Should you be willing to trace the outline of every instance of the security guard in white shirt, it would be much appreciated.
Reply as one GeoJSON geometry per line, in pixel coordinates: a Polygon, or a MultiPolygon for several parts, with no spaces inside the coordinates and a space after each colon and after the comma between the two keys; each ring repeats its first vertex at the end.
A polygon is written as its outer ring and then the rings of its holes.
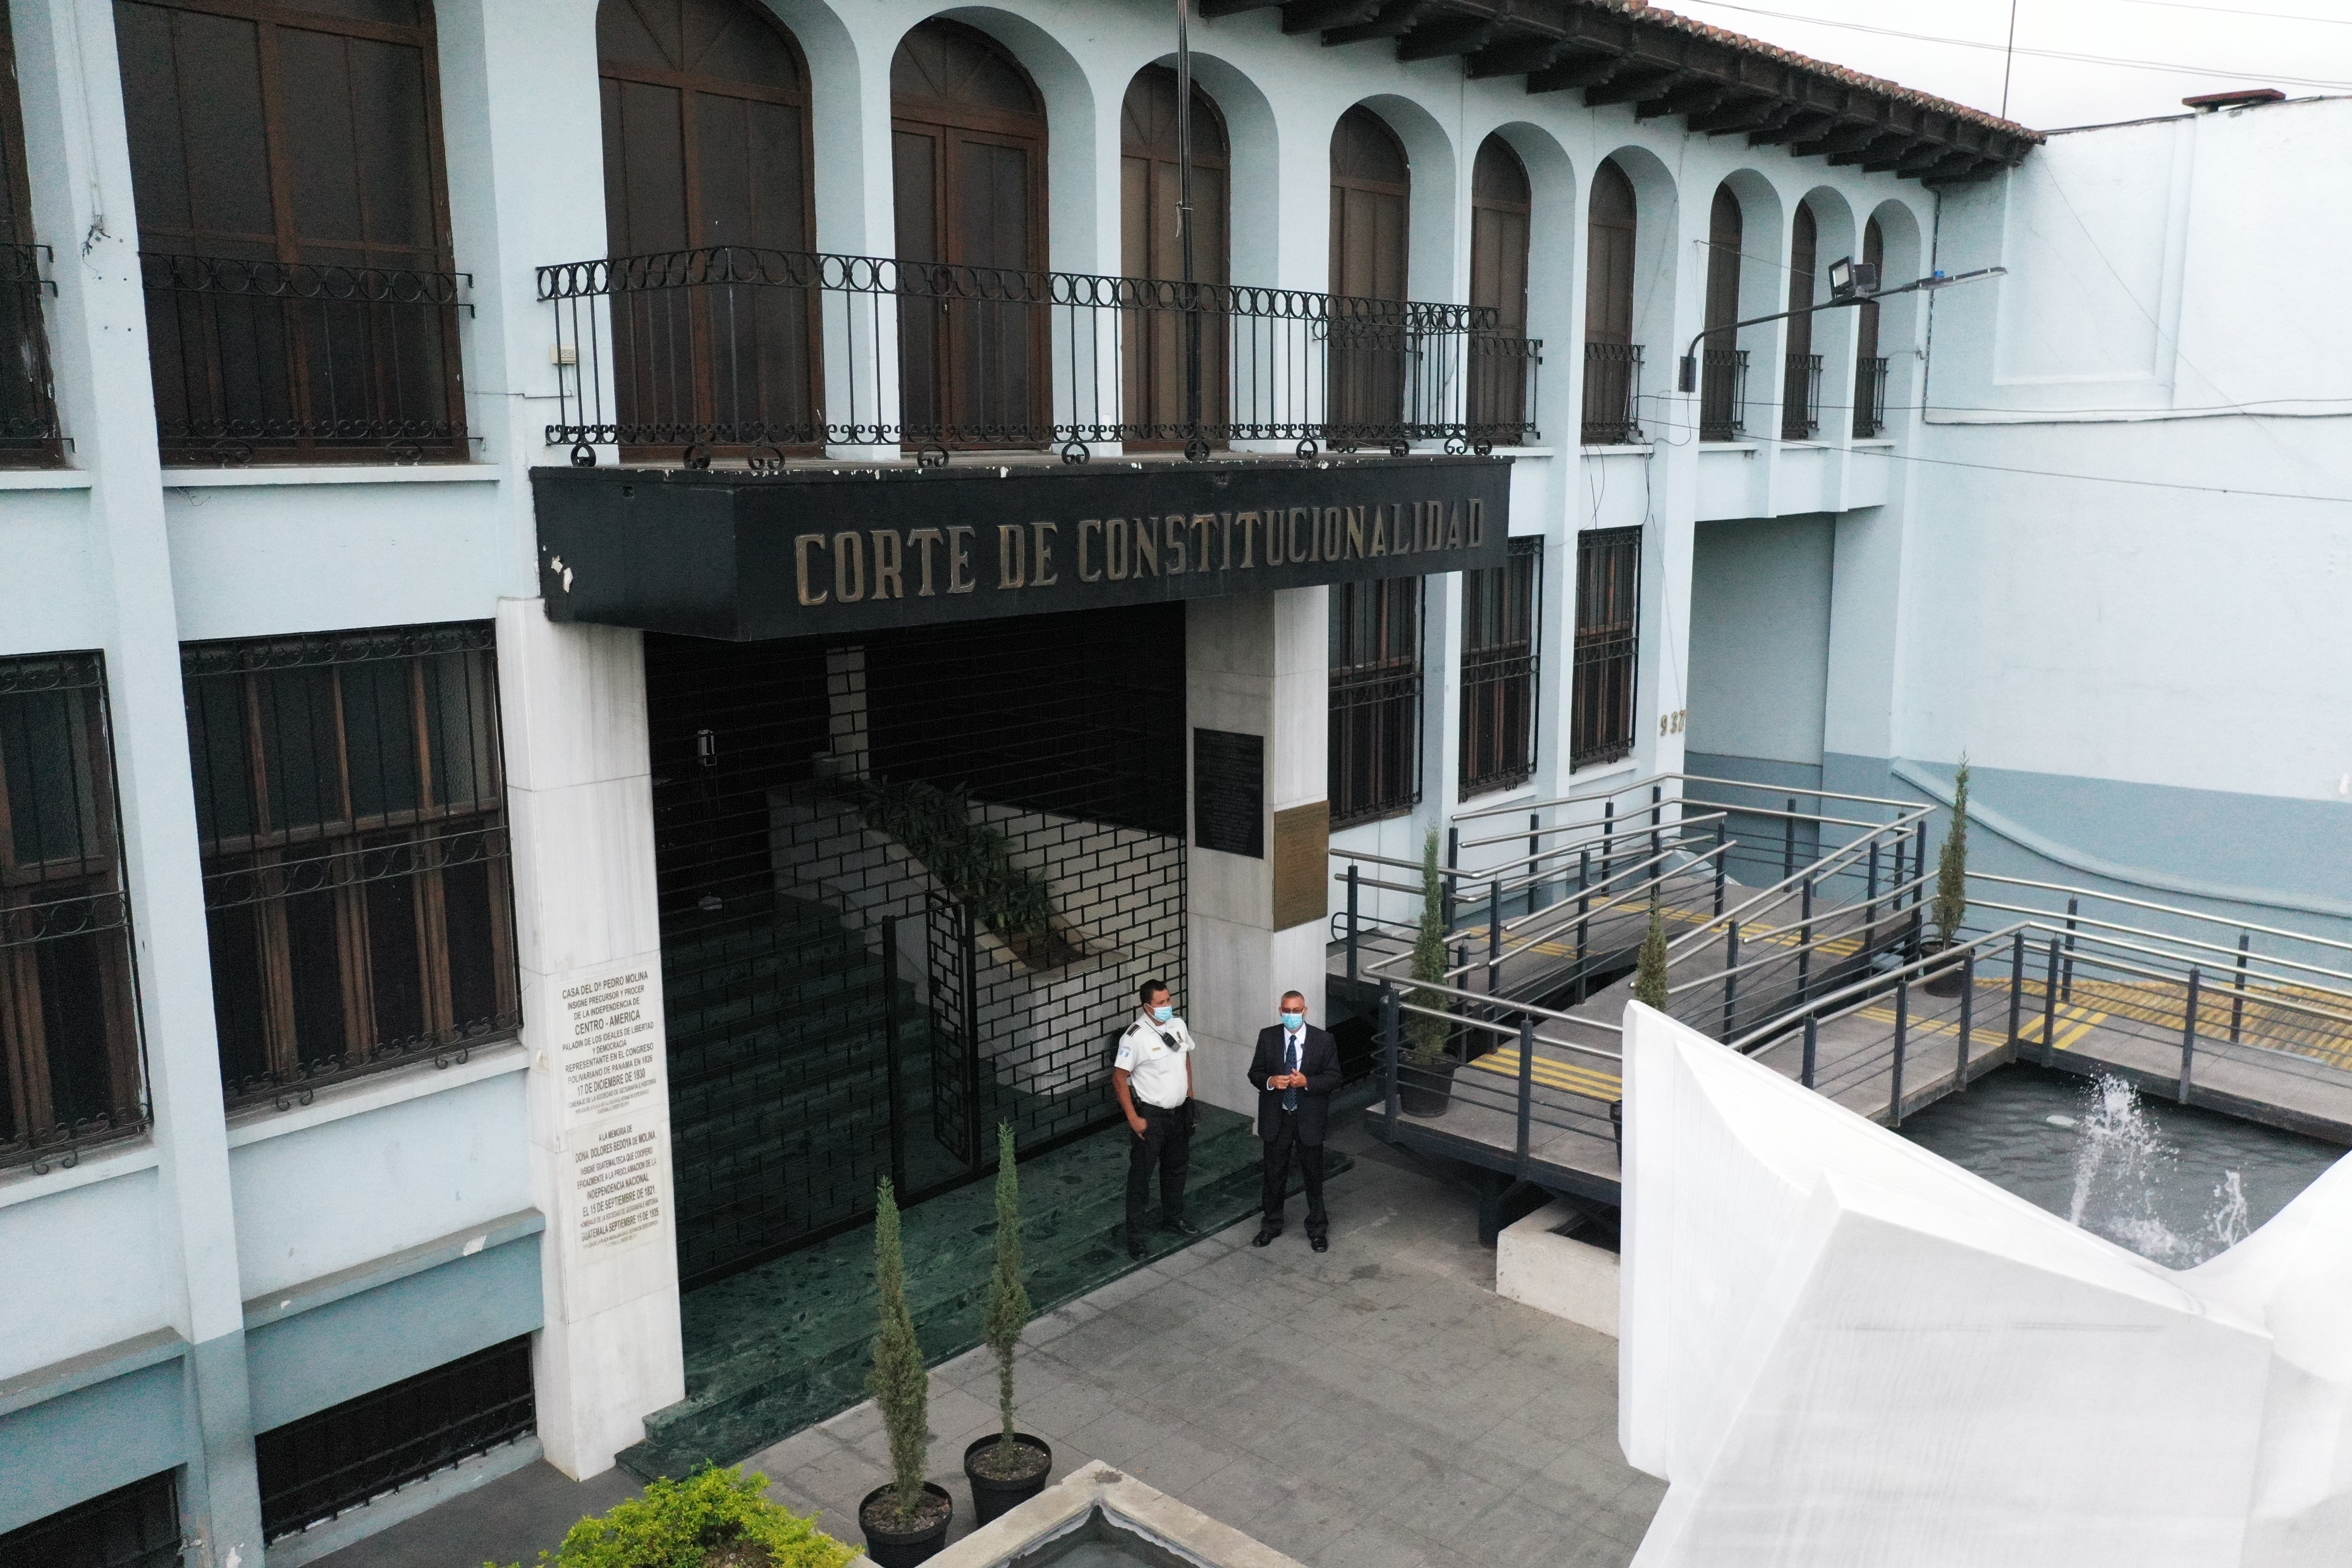
{"type": "Polygon", "coordinates": [[[1126,1195],[1126,1235],[1130,1258],[1145,1257],[1146,1219],[1151,1173],[1156,1164],[1160,1173],[1161,1225],[1186,1237],[1199,1236],[1199,1227],[1185,1215],[1184,1191],[1193,1120],[1192,1099],[1193,1039],[1173,1011],[1169,986],[1155,978],[1139,986],[1140,1014],[1119,1038],[1112,1078],[1114,1091],[1133,1135],[1126,1195]]]}

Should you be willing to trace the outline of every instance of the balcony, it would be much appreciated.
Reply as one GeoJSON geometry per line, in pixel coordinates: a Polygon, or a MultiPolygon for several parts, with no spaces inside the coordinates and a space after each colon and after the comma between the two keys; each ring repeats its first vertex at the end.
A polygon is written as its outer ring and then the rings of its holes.
{"type": "Polygon", "coordinates": [[[1748,354],[1746,350],[1709,348],[1701,350],[1700,438],[1704,441],[1731,441],[1743,435],[1748,354]]]}
{"type": "Polygon", "coordinates": [[[1811,441],[1818,435],[1822,356],[1815,353],[1793,353],[1785,355],[1782,405],[1781,440],[1790,442],[1811,441]]]}
{"type": "Polygon", "coordinates": [[[1874,438],[1883,435],[1885,427],[1885,409],[1889,361],[1885,357],[1862,356],[1857,362],[1853,434],[1858,438],[1874,438]]]}
{"type": "Polygon", "coordinates": [[[1584,347],[1582,444],[1588,446],[1621,445],[1643,439],[1637,417],[1643,345],[1589,341],[1584,347]]]}
{"type": "Polygon", "coordinates": [[[467,454],[457,325],[470,275],[452,272],[142,253],[161,455],[166,464],[460,460],[467,454]]]}
{"type": "Polygon", "coordinates": [[[1402,457],[1417,442],[1478,453],[1534,438],[1540,343],[1498,332],[1493,309],[1333,296],[1302,291],[724,247],[541,267],[539,296],[552,306],[562,395],[546,439],[592,467],[599,447],[618,447],[622,462],[704,467],[719,457],[766,467],[845,447],[913,448],[923,466],[943,466],[957,450],[1058,450],[1067,462],[1085,462],[1097,444],[1181,452],[1384,449],[1402,457]]]}
{"type": "Polygon", "coordinates": [[[7,346],[0,351],[0,466],[46,465],[60,460],[62,445],[42,315],[41,297],[55,292],[55,284],[42,277],[43,266],[52,258],[49,247],[27,244],[0,245],[0,343],[7,346]]]}

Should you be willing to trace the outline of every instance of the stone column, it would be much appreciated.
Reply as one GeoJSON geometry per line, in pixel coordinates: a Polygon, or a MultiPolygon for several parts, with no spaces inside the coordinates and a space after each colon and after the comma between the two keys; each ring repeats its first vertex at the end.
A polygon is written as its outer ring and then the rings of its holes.
{"type": "Polygon", "coordinates": [[[1200,1047],[1194,1077],[1199,1096],[1212,1103],[1254,1114],[1256,1098],[1245,1077],[1257,1030],[1276,1020],[1278,997],[1286,988],[1303,991],[1315,1018],[1323,1017],[1328,898],[1328,590],[1318,587],[1190,602],[1187,607],[1187,800],[1197,808],[1192,765],[1198,731],[1261,737],[1264,759],[1260,832],[1262,853],[1255,857],[1202,847],[1195,808],[1188,869],[1188,984],[1179,1002],[1200,1047]]]}
{"type": "Polygon", "coordinates": [[[530,1142],[535,1199],[549,1222],[542,1255],[545,1321],[534,1348],[539,1432],[549,1461],[577,1479],[609,1468],[617,1451],[642,1437],[644,1415],[684,1397],[659,942],[641,635],[632,630],[550,624],[539,600],[503,599],[499,613],[499,672],[512,835],[517,941],[530,1069],[530,1142]]]}

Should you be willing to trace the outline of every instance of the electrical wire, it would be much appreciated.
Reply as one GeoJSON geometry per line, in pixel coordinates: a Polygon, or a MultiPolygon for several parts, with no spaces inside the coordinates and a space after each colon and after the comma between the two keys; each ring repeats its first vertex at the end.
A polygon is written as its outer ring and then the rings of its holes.
{"type": "MultiPolygon", "coordinates": [[[[2014,54],[2077,63],[2158,71],[2209,78],[2222,77],[2258,78],[2265,82],[2319,89],[2347,89],[2352,83],[2340,79],[2305,79],[2264,71],[2234,71],[2220,67],[2151,61],[2032,47],[2015,47],[2014,54]]],[[[2004,53],[2003,44],[1917,33],[1737,4],[1730,0],[1683,0],[1687,4],[1706,5],[1719,9],[1874,35],[2004,53]]]]}
{"type": "Polygon", "coordinates": [[[2124,0],[2124,3],[2173,9],[2189,10],[2242,18],[2258,18],[2352,27],[2352,18],[2315,16],[2311,16],[2234,9],[2231,7],[2193,4],[2186,0],[2124,0]]]}

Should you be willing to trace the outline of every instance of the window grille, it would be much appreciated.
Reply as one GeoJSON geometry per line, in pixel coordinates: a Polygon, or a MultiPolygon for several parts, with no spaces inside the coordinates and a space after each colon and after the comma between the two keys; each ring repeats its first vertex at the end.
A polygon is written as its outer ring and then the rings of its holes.
{"type": "Polygon", "coordinates": [[[535,1431],[535,1406],[529,1337],[524,1335],[256,1436],[255,1446],[266,1541],[274,1542],[398,1488],[535,1431]]]}
{"type": "Polygon", "coordinates": [[[1502,567],[1466,572],[1463,580],[1464,631],[1461,679],[1463,703],[1460,739],[1461,791],[1464,796],[1516,786],[1533,775],[1537,725],[1534,693],[1537,670],[1542,542],[1538,537],[1509,540],[1507,563],[1502,567]]]}
{"type": "Polygon", "coordinates": [[[176,1568],[183,1559],[184,1541],[173,1474],[166,1471],[102,1495],[0,1535],[0,1568],[176,1568]]]}
{"type": "Polygon", "coordinates": [[[1571,703],[1571,769],[1617,760],[1632,752],[1635,706],[1640,558],[1642,528],[1588,531],[1579,534],[1575,647],[1571,703]]]}
{"type": "Polygon", "coordinates": [[[183,653],[222,1070],[231,1107],[275,1097],[282,1108],[317,1083],[430,1057],[442,1066],[474,1044],[519,1026],[492,628],[483,623],[187,645],[183,653]]]}
{"type": "Polygon", "coordinates": [[[1420,801],[1423,580],[1416,576],[1335,585],[1331,591],[1328,791],[1333,827],[1407,812],[1420,801]]]}
{"type": "Polygon", "coordinates": [[[138,1131],[146,1124],[124,885],[101,657],[86,651],[0,660],[0,1166],[45,1158],[93,1138],[138,1131]]]}

